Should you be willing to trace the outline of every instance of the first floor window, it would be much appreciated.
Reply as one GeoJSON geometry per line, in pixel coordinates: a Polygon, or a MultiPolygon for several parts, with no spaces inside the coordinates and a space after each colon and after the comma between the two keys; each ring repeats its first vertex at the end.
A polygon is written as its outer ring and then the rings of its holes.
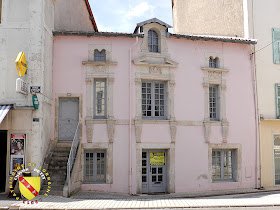
{"type": "Polygon", "coordinates": [[[234,181],[235,179],[235,175],[236,166],[235,168],[236,160],[235,162],[236,151],[234,150],[229,150],[226,149],[222,150],[212,150],[212,180],[215,181],[234,181]]]}
{"type": "Polygon", "coordinates": [[[144,81],[146,82],[142,82],[142,114],[143,118],[161,119],[165,119],[166,115],[166,83],[161,81],[144,81]]]}
{"type": "Polygon", "coordinates": [[[94,118],[106,118],[107,107],[106,100],[107,96],[106,91],[106,79],[95,79],[94,82],[94,118]]]}
{"type": "Polygon", "coordinates": [[[88,182],[105,183],[106,181],[106,151],[104,150],[95,150],[93,151],[85,151],[85,163],[84,182],[88,182]]]}
{"type": "Polygon", "coordinates": [[[218,121],[219,119],[218,111],[219,105],[218,101],[219,99],[218,95],[219,97],[218,85],[210,85],[209,88],[209,116],[211,121],[218,121]]]}

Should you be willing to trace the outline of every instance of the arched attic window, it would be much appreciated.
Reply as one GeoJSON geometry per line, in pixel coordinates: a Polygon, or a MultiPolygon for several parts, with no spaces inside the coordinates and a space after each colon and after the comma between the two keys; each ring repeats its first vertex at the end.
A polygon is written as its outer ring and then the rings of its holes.
{"type": "Polygon", "coordinates": [[[149,52],[151,52],[158,53],[159,51],[159,41],[158,34],[153,30],[149,30],[148,33],[148,44],[149,52]]]}
{"type": "Polygon", "coordinates": [[[218,57],[214,58],[212,57],[213,56],[209,57],[209,67],[212,68],[219,68],[219,58],[218,57]]]}
{"type": "Polygon", "coordinates": [[[105,62],[106,60],[106,51],[104,49],[100,52],[99,50],[95,49],[94,52],[94,61],[100,61],[105,62]]]}

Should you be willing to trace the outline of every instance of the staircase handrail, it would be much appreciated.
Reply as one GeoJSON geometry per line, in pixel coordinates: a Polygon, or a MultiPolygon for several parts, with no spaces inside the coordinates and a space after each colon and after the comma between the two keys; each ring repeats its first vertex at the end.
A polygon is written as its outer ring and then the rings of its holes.
{"type": "Polygon", "coordinates": [[[75,161],[76,155],[79,145],[79,139],[80,141],[79,134],[79,126],[80,124],[78,122],[77,126],[72,143],[71,148],[68,159],[67,164],[67,178],[68,192],[68,196],[70,196],[70,188],[71,176],[71,172],[75,161]]]}

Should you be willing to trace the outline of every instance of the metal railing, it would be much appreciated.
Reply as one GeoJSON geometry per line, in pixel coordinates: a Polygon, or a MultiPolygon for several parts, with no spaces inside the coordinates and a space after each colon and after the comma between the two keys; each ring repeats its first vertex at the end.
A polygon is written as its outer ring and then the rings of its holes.
{"type": "Polygon", "coordinates": [[[71,177],[71,173],[75,160],[77,151],[78,151],[80,137],[79,139],[79,122],[78,124],[75,133],[72,143],[71,148],[68,159],[67,166],[67,180],[68,192],[68,196],[70,196],[70,189],[71,177]]]}

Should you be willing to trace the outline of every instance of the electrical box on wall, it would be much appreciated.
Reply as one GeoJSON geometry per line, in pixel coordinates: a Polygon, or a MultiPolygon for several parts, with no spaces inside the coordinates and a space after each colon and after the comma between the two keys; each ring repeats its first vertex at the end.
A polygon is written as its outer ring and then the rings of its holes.
{"type": "Polygon", "coordinates": [[[23,79],[19,78],[17,79],[16,80],[16,92],[18,93],[27,94],[27,85],[26,81],[25,83],[23,79]]]}

